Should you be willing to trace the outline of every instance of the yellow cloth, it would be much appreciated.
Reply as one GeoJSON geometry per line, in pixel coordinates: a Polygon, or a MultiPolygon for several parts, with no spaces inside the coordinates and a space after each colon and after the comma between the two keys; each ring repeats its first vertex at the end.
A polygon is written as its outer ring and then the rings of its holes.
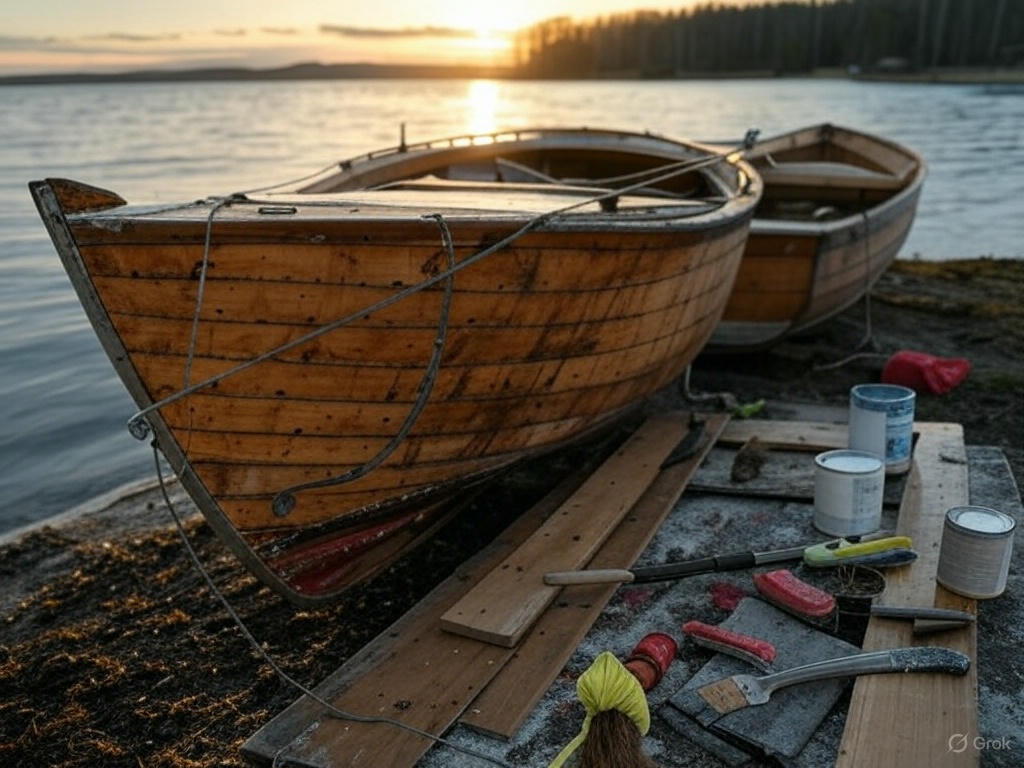
{"type": "Polygon", "coordinates": [[[577,694],[586,711],[586,715],[580,732],[559,754],[548,768],[560,768],[586,738],[593,717],[600,712],[611,710],[619,710],[631,719],[642,735],[646,735],[650,727],[650,715],[646,696],[639,682],[614,655],[603,651],[577,680],[577,694]]]}

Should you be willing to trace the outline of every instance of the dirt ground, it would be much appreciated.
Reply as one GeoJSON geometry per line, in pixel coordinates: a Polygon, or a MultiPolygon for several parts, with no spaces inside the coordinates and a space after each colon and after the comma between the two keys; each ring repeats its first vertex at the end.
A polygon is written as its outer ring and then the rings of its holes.
{"type": "MultiPolygon", "coordinates": [[[[253,653],[193,568],[157,496],[149,490],[104,510],[36,529],[0,546],[0,576],[6,585],[0,598],[0,764],[14,766],[241,766],[240,744],[297,697],[253,653]]],[[[944,397],[919,396],[917,418],[963,423],[969,444],[999,446],[1006,452],[1018,481],[1024,480],[1024,263],[984,260],[946,263],[901,262],[881,279],[871,303],[873,348],[841,367],[822,367],[853,354],[865,331],[863,304],[850,309],[807,338],[794,339],[765,354],[699,359],[690,384],[695,391],[731,390],[741,401],[768,399],[844,405],[851,384],[876,380],[887,355],[904,348],[969,359],[974,367],[965,383],[944,397]]],[[[328,609],[293,610],[244,571],[192,510],[185,525],[202,561],[255,636],[290,675],[309,685],[317,683],[397,618],[471,552],[479,548],[579,462],[579,448],[517,469],[487,489],[473,506],[412,555],[328,609]]],[[[178,507],[188,512],[191,506],[177,493],[178,507]]]]}

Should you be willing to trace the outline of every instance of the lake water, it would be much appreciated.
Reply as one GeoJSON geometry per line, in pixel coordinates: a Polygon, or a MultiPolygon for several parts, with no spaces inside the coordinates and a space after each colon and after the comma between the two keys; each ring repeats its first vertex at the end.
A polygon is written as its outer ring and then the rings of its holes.
{"type": "Polygon", "coordinates": [[[757,126],[765,136],[825,120],[885,135],[919,150],[930,166],[916,223],[901,256],[940,259],[986,255],[1023,259],[1024,227],[1024,95],[972,86],[885,84],[806,80],[651,82],[323,81],[260,83],[199,83],[0,87],[0,531],[43,519],[122,484],[153,474],[149,448],[130,437],[123,425],[135,409],[93,334],[30,200],[25,183],[46,176],[67,177],[114,190],[132,202],[179,202],[297,178],[347,156],[398,143],[399,124],[405,122],[409,141],[513,127],[562,125],[622,128],[709,139],[732,139],[757,126]]]}

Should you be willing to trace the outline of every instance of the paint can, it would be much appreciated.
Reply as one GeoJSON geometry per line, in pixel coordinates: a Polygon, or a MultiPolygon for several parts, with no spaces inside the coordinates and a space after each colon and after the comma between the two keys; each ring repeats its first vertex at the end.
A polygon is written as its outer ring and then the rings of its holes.
{"type": "Polygon", "coordinates": [[[1011,516],[997,510],[981,506],[957,506],[948,510],[945,518],[936,580],[950,590],[964,596],[980,599],[997,597],[1005,590],[1012,551],[1013,535],[1016,522],[1011,516]]]}
{"type": "Polygon", "coordinates": [[[624,665],[639,681],[644,691],[649,691],[661,680],[677,653],[677,644],[672,637],[664,633],[651,633],[642,638],[630,654],[624,665]]]}
{"type": "Polygon", "coordinates": [[[869,452],[884,458],[886,474],[897,474],[910,469],[916,392],[911,388],[890,384],[862,384],[851,387],[848,448],[869,452]]]}
{"type": "Polygon", "coordinates": [[[814,507],[813,522],[814,527],[826,534],[840,537],[866,534],[878,530],[881,520],[884,485],[884,462],[876,455],[862,451],[842,449],[824,452],[815,457],[814,507]]]}

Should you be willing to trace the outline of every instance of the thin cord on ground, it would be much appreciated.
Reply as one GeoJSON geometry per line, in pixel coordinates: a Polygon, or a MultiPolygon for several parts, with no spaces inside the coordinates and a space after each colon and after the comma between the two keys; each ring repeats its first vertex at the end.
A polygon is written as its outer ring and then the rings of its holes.
{"type": "Polygon", "coordinates": [[[160,462],[158,447],[154,441],[152,446],[157,475],[163,500],[173,519],[179,535],[193,564],[200,573],[212,593],[219,601],[249,643],[278,676],[283,681],[325,708],[330,715],[339,719],[360,723],[388,725],[422,737],[465,754],[504,768],[514,768],[511,764],[473,749],[456,744],[442,737],[391,718],[355,714],[339,709],[287,674],[274,660],[254,636],[215,583],[202,563],[190,541],[179,516],[168,494],[160,462]]]}

